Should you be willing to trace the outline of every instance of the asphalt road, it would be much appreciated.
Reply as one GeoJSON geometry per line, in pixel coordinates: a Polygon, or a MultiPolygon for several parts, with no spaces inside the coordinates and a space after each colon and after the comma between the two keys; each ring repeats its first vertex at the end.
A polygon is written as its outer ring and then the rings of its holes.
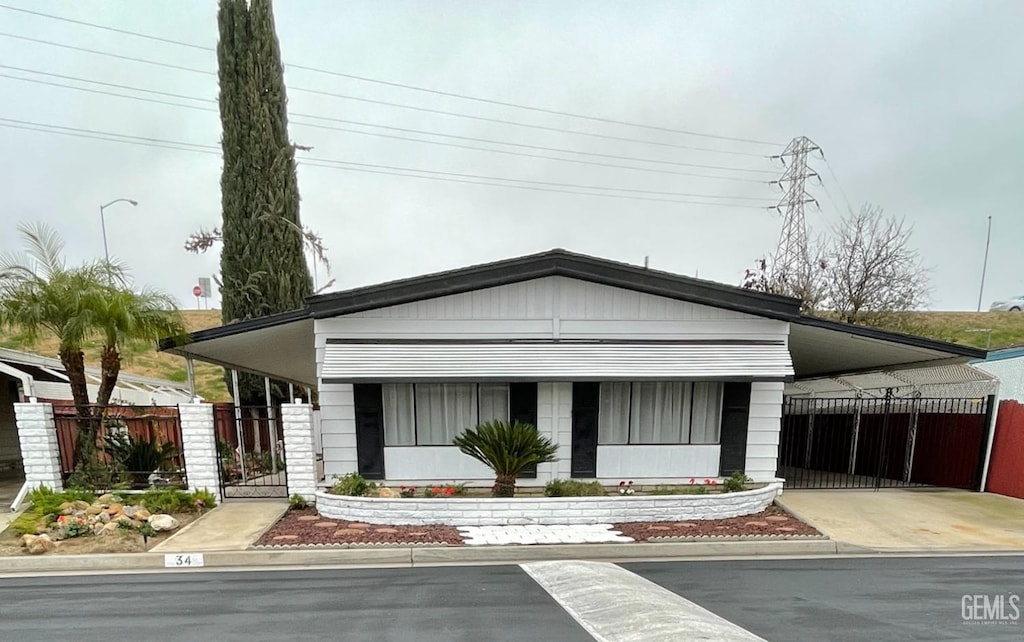
{"type": "MultiPolygon", "coordinates": [[[[241,641],[277,640],[470,641],[588,641],[593,639],[539,585],[517,566],[182,573],[0,579],[0,640],[101,640],[109,642],[145,639],[241,641]]],[[[769,640],[975,640],[1024,638],[1024,622],[963,621],[963,595],[1024,595],[1024,557],[966,557],[962,558],[898,558],[635,563],[622,566],[769,640]]]]}

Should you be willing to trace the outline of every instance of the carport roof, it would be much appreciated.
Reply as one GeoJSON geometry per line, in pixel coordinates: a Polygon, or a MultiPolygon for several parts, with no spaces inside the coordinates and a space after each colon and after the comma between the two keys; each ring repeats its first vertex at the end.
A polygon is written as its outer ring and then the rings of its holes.
{"type": "Polygon", "coordinates": [[[792,323],[789,342],[797,379],[870,371],[957,363],[985,357],[985,350],[802,315],[798,300],[556,249],[546,252],[308,298],[303,309],[238,322],[193,333],[190,343],[179,345],[169,338],[161,342],[161,349],[172,353],[301,384],[316,384],[313,320],[331,317],[552,276],[562,276],[792,323]]]}

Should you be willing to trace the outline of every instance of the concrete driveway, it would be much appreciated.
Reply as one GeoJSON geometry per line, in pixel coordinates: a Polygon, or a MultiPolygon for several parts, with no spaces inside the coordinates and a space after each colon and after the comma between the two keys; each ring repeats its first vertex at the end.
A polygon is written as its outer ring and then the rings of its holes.
{"type": "Polygon", "coordinates": [[[862,547],[889,551],[904,550],[1024,550],[1024,500],[991,494],[949,489],[916,488],[912,489],[854,490],[786,490],[778,501],[788,510],[813,525],[834,540],[862,547]]]}

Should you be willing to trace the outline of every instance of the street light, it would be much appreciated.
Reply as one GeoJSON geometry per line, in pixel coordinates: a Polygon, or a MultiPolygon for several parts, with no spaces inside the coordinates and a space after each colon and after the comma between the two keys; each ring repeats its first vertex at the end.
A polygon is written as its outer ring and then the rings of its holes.
{"type": "Polygon", "coordinates": [[[126,202],[132,205],[133,207],[138,205],[137,201],[131,199],[119,198],[100,206],[101,227],[102,231],[106,263],[107,261],[109,264],[109,254],[105,228],[104,209],[112,205],[121,202],[126,202]]]}

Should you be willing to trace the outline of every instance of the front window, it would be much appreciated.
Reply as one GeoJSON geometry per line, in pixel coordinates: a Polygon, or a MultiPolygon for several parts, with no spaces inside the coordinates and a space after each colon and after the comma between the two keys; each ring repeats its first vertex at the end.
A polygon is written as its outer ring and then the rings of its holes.
{"type": "Polygon", "coordinates": [[[719,443],[723,384],[714,382],[607,382],[600,385],[600,400],[598,445],[651,444],[714,444],[719,443]]]}
{"type": "Polygon", "coordinates": [[[456,435],[481,423],[497,419],[509,421],[509,384],[463,384],[433,383],[428,384],[386,384],[382,386],[384,413],[385,446],[438,445],[450,445],[456,435]]]}

